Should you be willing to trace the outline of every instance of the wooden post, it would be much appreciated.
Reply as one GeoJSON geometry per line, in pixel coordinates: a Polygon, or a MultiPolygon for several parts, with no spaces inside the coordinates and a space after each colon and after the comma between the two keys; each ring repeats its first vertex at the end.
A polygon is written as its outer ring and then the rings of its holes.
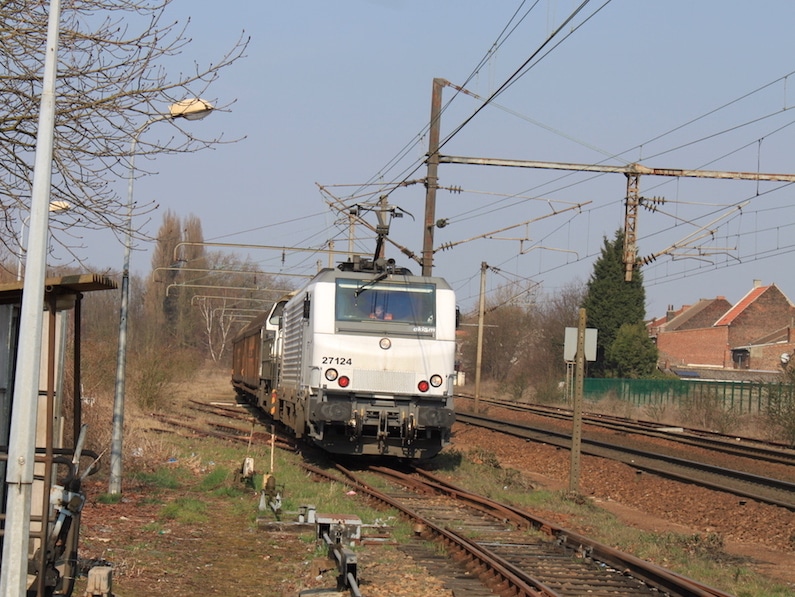
{"type": "Polygon", "coordinates": [[[571,459],[569,489],[572,492],[579,492],[581,442],[582,432],[582,409],[585,362],[585,342],[586,320],[586,309],[580,308],[577,335],[577,345],[575,361],[575,389],[573,399],[573,425],[571,447],[571,459]]]}

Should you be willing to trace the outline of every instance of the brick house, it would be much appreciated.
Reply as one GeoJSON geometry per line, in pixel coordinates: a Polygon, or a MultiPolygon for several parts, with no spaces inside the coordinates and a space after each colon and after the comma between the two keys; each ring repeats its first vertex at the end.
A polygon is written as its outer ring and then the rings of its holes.
{"type": "Polygon", "coordinates": [[[791,331],[795,320],[795,306],[774,283],[763,287],[759,281],[754,281],[754,287],[733,306],[722,296],[711,299],[703,299],[676,312],[670,307],[665,317],[653,321],[648,324],[649,334],[655,339],[659,352],[659,366],[664,369],[683,367],[728,369],[780,370],[781,353],[792,353],[795,348],[795,334],[791,331]]]}

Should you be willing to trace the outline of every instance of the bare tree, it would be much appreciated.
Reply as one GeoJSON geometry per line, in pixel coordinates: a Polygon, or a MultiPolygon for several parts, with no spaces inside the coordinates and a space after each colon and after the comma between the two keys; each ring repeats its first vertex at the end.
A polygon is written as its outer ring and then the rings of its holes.
{"type": "Polygon", "coordinates": [[[231,340],[233,331],[240,327],[240,318],[232,308],[239,301],[223,298],[214,300],[204,296],[198,299],[197,305],[204,324],[204,332],[209,355],[213,362],[219,362],[225,354],[231,340]]]}
{"type": "MultiPolygon", "coordinates": [[[[203,348],[205,338],[201,332],[202,324],[201,318],[194,307],[193,298],[196,293],[194,288],[179,289],[166,298],[166,305],[169,310],[168,315],[173,326],[173,332],[180,346],[196,349],[203,348]]],[[[184,219],[181,231],[181,241],[189,244],[180,248],[181,259],[176,264],[195,269],[209,269],[205,249],[203,245],[204,240],[201,222],[197,216],[190,214],[184,219]]],[[[187,282],[183,276],[176,282],[181,283],[187,282]]],[[[202,284],[201,279],[197,283],[202,284]]]]}
{"type": "Polygon", "coordinates": [[[535,331],[533,348],[528,351],[524,366],[531,385],[535,391],[535,401],[540,402],[553,401],[560,398],[559,383],[565,379],[564,347],[565,327],[577,327],[579,307],[584,295],[584,284],[573,281],[562,288],[546,293],[538,301],[532,317],[535,331]]]}
{"type": "Polygon", "coordinates": [[[206,252],[204,247],[201,220],[193,214],[182,220],[169,210],[164,215],[152,258],[152,275],[147,287],[147,321],[150,325],[152,340],[171,344],[175,347],[191,349],[217,362],[227,354],[232,337],[258,312],[265,311],[279,298],[292,287],[292,283],[260,270],[255,263],[241,260],[235,253],[206,252]]]}
{"type": "Polygon", "coordinates": [[[157,234],[157,239],[152,258],[152,278],[148,285],[147,298],[149,306],[148,310],[156,324],[156,335],[162,335],[166,330],[178,347],[196,347],[203,343],[203,337],[200,331],[202,327],[200,320],[191,305],[194,292],[193,288],[180,288],[179,286],[186,283],[183,268],[193,271],[207,270],[201,222],[197,216],[189,215],[184,221],[169,209],[163,216],[163,222],[157,234]],[[179,248],[180,258],[175,260],[175,254],[179,245],[184,242],[192,244],[179,248]]]}
{"type": "MultiPolygon", "coordinates": [[[[508,380],[517,366],[524,361],[526,352],[532,343],[529,312],[533,299],[533,285],[526,287],[512,283],[497,288],[494,298],[487,300],[482,355],[482,371],[483,377],[502,384],[508,380]]],[[[468,334],[463,349],[463,356],[471,371],[475,368],[476,333],[468,334]]],[[[477,322],[477,315],[473,313],[468,319],[477,322]]]]}
{"type": "Polygon", "coordinates": [[[191,304],[194,313],[198,312],[202,325],[204,345],[210,358],[215,362],[219,362],[228,352],[233,337],[239,331],[255,316],[269,309],[273,303],[292,287],[292,283],[279,279],[259,270],[255,263],[241,261],[236,255],[213,252],[207,254],[205,262],[207,268],[204,273],[194,268],[193,280],[198,280],[197,276],[201,276],[200,282],[209,287],[192,293],[191,304]]]}
{"type": "MultiPolygon", "coordinates": [[[[52,201],[67,201],[71,208],[52,218],[51,229],[57,242],[71,251],[81,245],[81,230],[109,228],[126,235],[127,203],[114,189],[115,183],[126,178],[130,170],[131,139],[136,131],[152,117],[167,112],[169,105],[198,96],[214,102],[207,94],[220,73],[243,56],[249,40],[242,34],[216,62],[204,65],[194,63],[187,72],[172,73],[167,69],[190,45],[187,22],[166,22],[166,10],[173,0],[64,0],[60,33],[54,144],[52,201]]],[[[0,144],[5,158],[0,163],[0,208],[5,215],[0,241],[13,254],[18,254],[20,230],[29,210],[46,37],[48,4],[35,0],[10,0],[0,3],[0,99],[4,107],[0,119],[0,144]]],[[[181,127],[179,118],[167,120],[174,128],[166,139],[138,142],[136,155],[190,152],[227,142],[221,138],[201,138],[181,127]]],[[[137,214],[148,213],[157,206],[151,203],[134,206],[137,214]]],[[[230,102],[215,108],[228,109],[230,102]]]]}
{"type": "MultiPolygon", "coordinates": [[[[484,378],[498,383],[501,390],[517,398],[524,397],[527,390],[532,390],[530,398],[545,401],[558,392],[557,385],[565,378],[565,365],[563,359],[563,346],[565,327],[576,325],[578,309],[584,293],[583,284],[572,283],[553,293],[543,294],[537,285],[524,286],[508,285],[500,287],[486,308],[482,361],[482,371],[484,378]]],[[[463,345],[463,357],[470,371],[474,369],[476,345],[476,334],[472,332],[466,336],[463,345]]],[[[473,323],[478,317],[473,313],[467,320],[473,323]]]]}

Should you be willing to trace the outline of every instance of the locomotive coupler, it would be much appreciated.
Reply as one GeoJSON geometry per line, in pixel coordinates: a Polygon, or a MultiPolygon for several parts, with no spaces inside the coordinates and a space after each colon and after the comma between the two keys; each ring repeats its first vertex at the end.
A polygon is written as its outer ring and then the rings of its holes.
{"type": "Polygon", "coordinates": [[[388,450],[387,442],[388,434],[388,413],[382,410],[379,414],[379,419],[377,437],[378,447],[380,454],[385,454],[388,450]]]}
{"type": "Polygon", "coordinates": [[[417,431],[414,419],[414,415],[410,414],[408,417],[404,418],[403,423],[403,428],[402,432],[403,438],[403,446],[411,446],[415,442],[417,435],[417,431]]]}
{"type": "Polygon", "coordinates": [[[346,427],[350,442],[356,442],[361,439],[362,429],[362,420],[360,416],[359,412],[354,412],[352,418],[348,422],[346,427]]]}

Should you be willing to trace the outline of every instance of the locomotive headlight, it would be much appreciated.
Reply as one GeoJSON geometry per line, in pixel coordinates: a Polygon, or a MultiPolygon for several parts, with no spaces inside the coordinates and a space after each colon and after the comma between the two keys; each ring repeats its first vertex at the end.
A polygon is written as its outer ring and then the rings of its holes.
{"type": "Polygon", "coordinates": [[[338,373],[336,369],[330,368],[325,371],[325,378],[329,381],[334,381],[338,378],[338,373]]]}
{"type": "Polygon", "coordinates": [[[390,339],[385,337],[380,340],[379,343],[380,348],[384,350],[391,348],[391,341],[390,339]]]}
{"type": "Polygon", "coordinates": [[[423,393],[428,391],[430,387],[430,386],[428,382],[429,381],[423,380],[418,383],[418,390],[423,393]]]}
{"type": "Polygon", "coordinates": [[[349,386],[350,380],[348,377],[343,375],[339,378],[338,383],[340,387],[345,388],[349,386]]]}
{"type": "Polygon", "coordinates": [[[430,379],[430,383],[434,388],[438,388],[442,384],[443,380],[441,376],[437,374],[433,374],[430,379]]]}

